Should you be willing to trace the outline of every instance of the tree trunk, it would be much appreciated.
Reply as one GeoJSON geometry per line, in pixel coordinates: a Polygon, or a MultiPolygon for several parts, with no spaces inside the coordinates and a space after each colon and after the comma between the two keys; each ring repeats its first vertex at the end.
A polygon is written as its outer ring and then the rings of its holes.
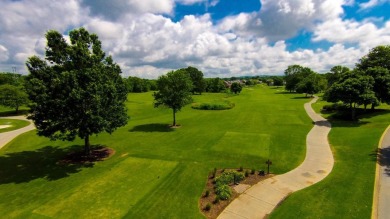
{"type": "Polygon", "coordinates": [[[356,114],[355,107],[354,105],[351,109],[352,111],[351,115],[352,113],[351,117],[352,115],[352,119],[354,122],[356,114]]]}
{"type": "Polygon", "coordinates": [[[18,114],[19,110],[19,106],[17,104],[16,109],[16,114],[18,114]]]}
{"type": "Polygon", "coordinates": [[[371,106],[371,110],[375,110],[375,104],[372,104],[371,106]]]}
{"type": "Polygon", "coordinates": [[[176,109],[173,109],[173,126],[176,126],[176,114],[175,116],[176,112],[176,109]]]}
{"type": "Polygon", "coordinates": [[[84,147],[85,153],[86,156],[90,156],[90,146],[89,135],[87,135],[84,139],[85,143],[84,147]]]}

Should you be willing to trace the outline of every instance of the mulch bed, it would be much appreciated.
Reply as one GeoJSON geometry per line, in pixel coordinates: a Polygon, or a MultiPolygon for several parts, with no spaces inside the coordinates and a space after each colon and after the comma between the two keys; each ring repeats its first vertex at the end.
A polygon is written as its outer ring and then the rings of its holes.
{"type": "Polygon", "coordinates": [[[76,151],[69,154],[63,159],[58,163],[62,164],[78,164],[91,163],[105,160],[109,158],[115,154],[115,150],[112,150],[114,149],[103,146],[95,146],[91,147],[90,155],[86,156],[84,150],[76,151]]]}
{"type": "MultiPolygon", "coordinates": [[[[202,196],[199,201],[199,207],[201,212],[209,219],[213,219],[217,218],[220,213],[236,198],[241,194],[235,191],[233,184],[229,185],[231,187],[232,193],[231,198],[227,200],[221,200],[220,199],[218,203],[214,203],[215,198],[216,200],[216,195],[214,191],[214,178],[210,175],[207,180],[206,186],[202,196]],[[212,204],[211,205],[211,209],[207,211],[205,208],[208,203],[212,204]],[[209,192],[209,196],[205,197],[205,194],[208,189],[209,192]]],[[[256,184],[261,181],[274,176],[273,174],[259,175],[257,170],[253,175],[249,169],[244,169],[242,172],[249,171],[249,175],[244,180],[239,183],[244,184],[252,186],[256,184]]],[[[220,175],[225,171],[231,170],[240,171],[236,169],[223,169],[217,171],[216,176],[220,175]]]]}

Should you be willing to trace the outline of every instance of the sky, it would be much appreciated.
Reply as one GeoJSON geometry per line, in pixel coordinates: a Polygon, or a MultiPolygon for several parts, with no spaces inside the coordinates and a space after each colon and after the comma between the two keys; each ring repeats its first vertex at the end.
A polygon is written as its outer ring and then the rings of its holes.
{"type": "Polygon", "coordinates": [[[296,64],[308,67],[319,73],[327,73],[335,64],[353,68],[356,62],[377,45],[390,45],[390,0],[211,0],[68,0],[64,1],[42,0],[0,0],[0,72],[14,72],[28,74],[25,64],[28,57],[35,55],[44,58],[46,42],[44,35],[49,30],[57,30],[67,39],[70,30],[84,26],[89,32],[97,34],[107,55],[111,55],[120,66],[124,77],[133,76],[153,79],[172,70],[193,66],[202,71],[206,77],[220,77],[270,75],[282,75],[285,69],[290,65],[296,64]]]}

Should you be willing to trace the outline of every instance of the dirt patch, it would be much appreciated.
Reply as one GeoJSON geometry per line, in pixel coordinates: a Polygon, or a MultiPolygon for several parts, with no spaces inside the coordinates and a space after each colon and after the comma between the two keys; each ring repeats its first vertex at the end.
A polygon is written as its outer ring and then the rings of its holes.
{"type": "MultiPolygon", "coordinates": [[[[206,186],[202,195],[199,201],[199,207],[201,212],[209,219],[213,219],[217,218],[220,213],[235,199],[241,194],[233,188],[238,185],[230,184],[232,192],[231,198],[227,200],[220,200],[216,204],[216,195],[214,191],[214,177],[210,174],[207,180],[206,186]],[[211,205],[210,210],[206,210],[206,205],[211,205]],[[207,197],[206,195],[206,191],[210,191],[207,197]]],[[[273,174],[258,175],[260,174],[257,170],[254,174],[251,174],[251,170],[247,169],[243,169],[242,172],[248,172],[248,176],[240,182],[240,184],[249,185],[249,187],[254,185],[261,181],[274,176],[273,174]]],[[[240,171],[236,169],[224,169],[222,170],[217,170],[216,177],[220,175],[225,171],[233,170],[234,171],[240,171]]]]}
{"type": "Polygon", "coordinates": [[[91,150],[90,155],[86,156],[84,150],[76,151],[69,154],[63,159],[58,163],[63,164],[76,164],[91,163],[105,160],[109,158],[115,154],[115,150],[111,148],[103,146],[93,146],[95,147],[91,147],[91,150]]]}

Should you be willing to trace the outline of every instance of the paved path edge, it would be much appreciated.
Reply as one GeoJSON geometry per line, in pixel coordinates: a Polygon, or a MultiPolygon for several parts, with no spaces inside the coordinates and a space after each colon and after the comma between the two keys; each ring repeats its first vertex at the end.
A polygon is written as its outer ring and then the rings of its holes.
{"type": "MultiPolygon", "coordinates": [[[[376,169],[375,174],[375,178],[374,187],[373,198],[372,211],[371,218],[373,219],[377,219],[378,217],[378,212],[379,194],[379,190],[380,184],[379,184],[381,176],[381,174],[379,174],[381,168],[378,162],[378,154],[377,156],[376,169]]],[[[389,125],[382,134],[378,144],[378,148],[379,150],[382,146],[382,143],[386,135],[390,129],[390,125],[389,125]]]]}
{"type": "Polygon", "coordinates": [[[13,139],[22,134],[35,129],[35,127],[34,123],[30,120],[27,119],[26,116],[12,116],[8,117],[0,117],[4,119],[9,119],[22,120],[30,122],[30,124],[26,126],[19,129],[14,130],[7,132],[0,133],[0,149],[1,149],[13,140],[13,139]]]}
{"type": "Polygon", "coordinates": [[[247,190],[237,198],[230,203],[221,213],[217,219],[231,219],[244,218],[248,219],[261,218],[267,218],[282,202],[289,195],[297,191],[308,187],[321,181],[331,173],[334,165],[334,158],[328,138],[328,135],[331,129],[331,123],[319,114],[315,112],[311,105],[317,101],[318,97],[315,96],[312,100],[304,104],[304,108],[309,117],[313,122],[313,126],[306,137],[306,155],[304,161],[296,168],[286,173],[269,178],[254,185],[247,190]]]}

